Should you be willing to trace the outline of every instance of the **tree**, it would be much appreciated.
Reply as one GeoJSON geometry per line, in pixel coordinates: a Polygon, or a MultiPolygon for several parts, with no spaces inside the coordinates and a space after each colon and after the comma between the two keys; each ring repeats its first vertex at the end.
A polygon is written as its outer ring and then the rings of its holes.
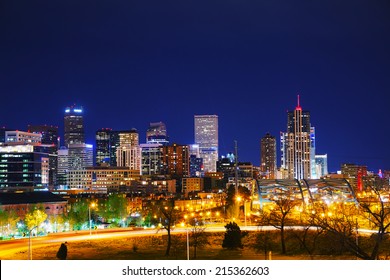
{"type": "Polygon", "coordinates": [[[232,249],[243,248],[243,246],[241,240],[242,236],[240,228],[235,222],[231,222],[225,225],[226,231],[224,235],[224,239],[222,245],[223,249],[224,248],[232,249]]]}
{"type": "Polygon", "coordinates": [[[264,217],[263,220],[270,225],[280,230],[281,246],[283,254],[286,254],[285,227],[290,224],[293,224],[293,220],[290,215],[294,207],[301,203],[291,197],[288,193],[286,196],[278,197],[274,201],[274,207],[271,208],[269,212],[263,212],[264,217]]]}
{"type": "Polygon", "coordinates": [[[384,199],[382,193],[382,187],[373,185],[368,188],[371,190],[371,197],[366,200],[361,199],[359,202],[359,205],[362,211],[373,226],[373,227],[377,232],[375,236],[375,240],[373,248],[369,255],[371,257],[368,259],[377,259],[379,255],[380,251],[381,244],[383,243],[385,235],[389,234],[390,220],[390,205],[389,201],[384,199]]]}
{"type": "Polygon", "coordinates": [[[86,199],[82,199],[70,204],[68,210],[68,217],[67,217],[72,229],[80,229],[83,223],[84,224],[89,219],[88,217],[89,215],[88,211],[89,203],[86,199]]]}
{"type": "Polygon", "coordinates": [[[260,230],[255,236],[255,241],[252,247],[256,249],[257,252],[259,252],[263,251],[264,255],[264,259],[268,259],[269,252],[272,251],[275,246],[275,242],[272,240],[272,236],[270,231],[266,231],[260,230]]]}
{"type": "Polygon", "coordinates": [[[19,218],[15,211],[11,210],[12,211],[5,211],[0,209],[0,226],[3,237],[6,230],[6,235],[9,235],[11,230],[15,228],[19,218]]]}
{"type": "Polygon", "coordinates": [[[178,215],[178,211],[176,209],[174,205],[174,199],[169,199],[166,204],[162,203],[162,200],[159,204],[158,209],[162,216],[161,226],[166,230],[167,230],[168,239],[167,248],[165,254],[167,256],[169,256],[172,242],[171,235],[172,226],[175,224],[176,219],[178,215]]]}
{"type": "Polygon", "coordinates": [[[197,255],[197,248],[198,248],[207,244],[207,239],[204,234],[206,227],[203,221],[199,220],[195,218],[191,218],[193,219],[190,219],[189,223],[191,227],[191,231],[190,238],[191,244],[194,249],[194,251],[193,258],[196,259],[197,255]]]}
{"type": "Polygon", "coordinates": [[[34,227],[39,228],[39,227],[47,218],[47,214],[42,210],[38,209],[34,209],[33,211],[26,214],[25,221],[28,230],[30,230],[34,228],[34,227]]]}
{"type": "Polygon", "coordinates": [[[100,216],[101,216],[105,219],[111,221],[113,220],[117,222],[117,223],[121,223],[123,218],[127,218],[127,203],[126,196],[123,194],[110,194],[107,199],[103,204],[99,212],[100,216]]]}
{"type": "Polygon", "coordinates": [[[343,245],[345,249],[359,258],[367,260],[373,260],[378,258],[381,252],[381,247],[387,234],[389,234],[390,220],[390,203],[383,197],[381,188],[374,186],[367,186],[368,191],[366,195],[358,197],[358,204],[346,204],[342,203],[336,210],[332,209],[333,205],[319,204],[316,205],[310,221],[313,226],[319,227],[331,234],[343,245]],[[369,241],[371,242],[370,246],[359,242],[359,224],[366,225],[370,225],[376,232],[369,241]]]}

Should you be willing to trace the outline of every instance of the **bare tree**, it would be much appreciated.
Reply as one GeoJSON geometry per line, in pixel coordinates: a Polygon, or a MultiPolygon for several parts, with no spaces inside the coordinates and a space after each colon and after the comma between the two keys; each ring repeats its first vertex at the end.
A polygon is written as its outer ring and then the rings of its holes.
{"type": "Polygon", "coordinates": [[[176,219],[178,215],[178,211],[175,208],[174,203],[174,199],[169,199],[166,204],[162,203],[159,204],[159,210],[162,215],[162,218],[161,225],[167,232],[168,237],[167,248],[165,254],[167,256],[169,256],[172,242],[171,234],[172,226],[174,226],[176,219]]]}
{"type": "Polygon", "coordinates": [[[273,200],[274,206],[268,211],[264,211],[263,215],[264,217],[262,221],[280,230],[281,246],[283,254],[286,254],[286,250],[285,231],[286,226],[294,224],[293,222],[294,220],[291,214],[294,207],[301,203],[294,199],[290,195],[278,197],[273,200]]]}
{"type": "Polygon", "coordinates": [[[381,188],[372,186],[367,188],[366,194],[359,196],[357,204],[343,204],[334,211],[331,207],[325,204],[317,204],[315,207],[315,214],[311,215],[311,225],[319,227],[332,234],[340,241],[347,250],[359,258],[367,260],[377,259],[381,251],[381,246],[387,234],[389,234],[390,222],[390,204],[387,199],[383,196],[381,188]],[[363,246],[359,240],[359,225],[370,225],[376,232],[371,240],[370,246],[363,246]]]}
{"type": "Polygon", "coordinates": [[[370,190],[370,195],[359,199],[359,203],[360,209],[363,213],[363,216],[367,218],[374,229],[377,231],[374,238],[374,245],[371,252],[369,254],[369,259],[377,259],[380,253],[380,249],[385,237],[385,235],[389,234],[390,222],[390,204],[388,200],[390,198],[387,191],[387,197],[383,194],[381,186],[371,186],[367,189],[370,190]]]}
{"type": "Polygon", "coordinates": [[[204,233],[206,228],[204,222],[198,219],[194,218],[193,218],[191,219],[190,219],[189,223],[191,227],[191,231],[190,238],[192,246],[194,250],[193,258],[196,259],[197,255],[197,249],[202,246],[203,246],[207,243],[207,239],[204,233]]]}

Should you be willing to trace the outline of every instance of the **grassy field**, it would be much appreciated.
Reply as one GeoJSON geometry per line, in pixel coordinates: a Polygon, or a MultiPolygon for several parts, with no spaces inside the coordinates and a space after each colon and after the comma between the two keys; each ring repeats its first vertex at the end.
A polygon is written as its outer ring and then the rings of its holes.
{"type": "MultiPolygon", "coordinates": [[[[187,258],[186,251],[186,239],[185,235],[174,235],[170,255],[165,257],[166,243],[166,236],[162,236],[158,237],[154,236],[108,240],[95,240],[72,242],[68,242],[68,260],[183,260],[187,258]]],[[[197,255],[196,259],[203,260],[257,260],[265,259],[264,253],[257,252],[252,248],[248,246],[237,250],[230,250],[222,248],[223,235],[215,233],[208,236],[208,244],[204,244],[197,249],[197,255]]],[[[53,244],[33,249],[33,259],[38,260],[56,260],[56,254],[59,248],[60,244],[53,244]]],[[[28,252],[22,251],[3,257],[2,260],[24,260],[28,258],[28,252]]],[[[309,255],[299,255],[289,256],[272,253],[272,259],[281,259],[285,260],[296,259],[310,259],[309,255]]],[[[318,256],[314,259],[349,259],[352,257],[346,256],[318,256]]],[[[191,246],[190,253],[190,259],[194,259],[194,250],[191,246]]]]}

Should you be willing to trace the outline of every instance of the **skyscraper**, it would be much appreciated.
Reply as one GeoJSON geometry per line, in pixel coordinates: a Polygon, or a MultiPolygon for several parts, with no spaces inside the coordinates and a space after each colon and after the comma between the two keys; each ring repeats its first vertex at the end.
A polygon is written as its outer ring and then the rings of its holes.
{"type": "Polygon", "coordinates": [[[150,123],[150,125],[146,133],[146,142],[149,144],[156,144],[168,145],[169,143],[169,139],[167,135],[166,125],[162,122],[156,122],[154,123],[150,123]]]}
{"type": "Polygon", "coordinates": [[[310,112],[302,110],[300,105],[299,94],[298,97],[298,103],[294,111],[288,111],[287,132],[281,132],[281,157],[282,168],[286,169],[288,174],[289,179],[311,179],[311,142],[310,135],[311,131],[310,118],[310,112]]]}
{"type": "Polygon", "coordinates": [[[276,141],[275,137],[267,133],[261,140],[260,146],[261,154],[260,166],[261,172],[265,175],[267,179],[275,179],[276,169],[277,166],[276,161],[276,141]]]}
{"type": "Polygon", "coordinates": [[[80,144],[85,143],[85,137],[83,119],[83,107],[74,105],[65,109],[64,124],[64,140],[66,148],[70,144],[80,144]]]}
{"type": "Polygon", "coordinates": [[[110,166],[119,166],[117,163],[117,150],[119,146],[130,145],[139,145],[139,136],[138,131],[134,128],[133,128],[129,130],[117,131],[112,131],[111,130],[109,142],[110,140],[110,166]]]}
{"type": "Polygon", "coordinates": [[[195,115],[194,120],[195,140],[195,144],[199,145],[200,156],[203,160],[204,172],[216,172],[216,164],[218,160],[218,115],[195,115]]]}
{"type": "Polygon", "coordinates": [[[96,142],[95,164],[98,166],[106,165],[106,166],[110,165],[110,135],[113,129],[109,128],[102,128],[97,131],[95,136],[96,142]]]}
{"type": "Polygon", "coordinates": [[[121,167],[128,167],[133,170],[137,170],[141,173],[141,149],[139,145],[139,135],[137,129],[132,129],[128,131],[123,131],[117,132],[118,136],[116,139],[119,141],[115,143],[116,149],[116,166],[121,167]]]}

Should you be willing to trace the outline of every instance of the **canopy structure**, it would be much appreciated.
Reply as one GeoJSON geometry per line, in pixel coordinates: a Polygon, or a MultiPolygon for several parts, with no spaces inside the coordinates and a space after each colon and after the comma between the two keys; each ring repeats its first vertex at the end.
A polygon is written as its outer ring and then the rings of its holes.
{"type": "Polygon", "coordinates": [[[355,193],[346,179],[308,179],[304,180],[288,179],[260,179],[256,181],[256,187],[257,191],[255,191],[258,195],[258,201],[252,203],[259,204],[261,209],[263,204],[264,203],[274,201],[278,199],[287,198],[294,200],[300,200],[305,204],[311,203],[317,201],[323,201],[328,204],[336,201],[343,202],[356,202],[355,193]]]}

